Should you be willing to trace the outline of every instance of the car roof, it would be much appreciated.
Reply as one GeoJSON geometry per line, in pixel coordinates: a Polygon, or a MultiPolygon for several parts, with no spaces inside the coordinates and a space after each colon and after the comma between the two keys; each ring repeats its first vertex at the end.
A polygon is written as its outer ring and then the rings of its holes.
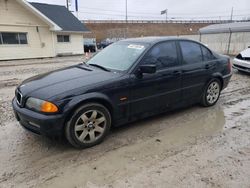
{"type": "MultiPolygon", "coordinates": [[[[142,43],[153,44],[164,41],[171,40],[190,40],[188,39],[178,37],[164,36],[156,36],[154,37],[144,37],[136,38],[132,38],[121,40],[121,42],[136,43],[142,43]]],[[[190,41],[192,41],[191,39],[190,41]]]]}

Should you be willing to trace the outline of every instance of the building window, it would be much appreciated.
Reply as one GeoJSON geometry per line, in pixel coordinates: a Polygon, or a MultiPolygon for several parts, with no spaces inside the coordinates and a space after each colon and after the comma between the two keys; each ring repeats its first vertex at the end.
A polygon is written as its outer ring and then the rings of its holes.
{"type": "Polygon", "coordinates": [[[68,35],[57,35],[57,42],[70,42],[70,36],[68,35]]]}
{"type": "Polygon", "coordinates": [[[0,32],[0,44],[28,44],[27,37],[27,33],[21,33],[5,32],[0,32]]]}

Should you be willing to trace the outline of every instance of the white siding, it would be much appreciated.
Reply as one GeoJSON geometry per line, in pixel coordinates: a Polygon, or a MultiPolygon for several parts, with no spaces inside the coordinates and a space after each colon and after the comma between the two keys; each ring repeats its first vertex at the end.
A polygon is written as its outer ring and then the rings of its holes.
{"type": "Polygon", "coordinates": [[[35,15],[25,8],[20,4],[15,1],[17,0],[7,0],[9,1],[4,0],[0,0],[0,24],[7,25],[11,24],[28,25],[40,25],[47,26],[47,24],[37,17],[35,15]]]}
{"type": "Polygon", "coordinates": [[[245,49],[250,46],[250,32],[239,32],[237,33],[232,33],[231,42],[230,47],[229,54],[237,54],[245,49]]]}
{"type": "Polygon", "coordinates": [[[4,1],[6,0],[0,0],[0,32],[23,32],[27,33],[28,43],[27,45],[0,45],[0,60],[15,59],[33,58],[42,57],[51,57],[55,56],[55,51],[53,46],[52,33],[49,29],[49,26],[14,0],[4,1]]]}
{"type": "Polygon", "coordinates": [[[0,32],[22,32],[27,33],[28,43],[27,45],[0,45],[0,60],[17,59],[36,58],[49,57],[53,57],[57,55],[64,54],[72,54],[72,55],[84,53],[83,46],[83,34],[73,33],[65,33],[70,35],[70,43],[57,43],[57,34],[65,34],[63,33],[56,33],[53,31],[51,31],[49,25],[16,1],[14,0],[0,0],[0,32]]]}
{"type": "Polygon", "coordinates": [[[83,40],[83,34],[67,33],[54,33],[54,38],[56,54],[58,55],[63,54],[71,54],[75,55],[78,54],[82,54],[84,53],[83,40]],[[70,35],[70,42],[57,42],[57,35],[70,35]]]}
{"type": "Polygon", "coordinates": [[[16,27],[14,26],[10,27],[0,26],[0,31],[21,32],[26,32],[27,34],[28,45],[18,45],[14,44],[8,45],[0,45],[0,60],[15,59],[35,58],[42,57],[51,57],[55,56],[52,40],[52,35],[51,30],[50,32],[48,28],[40,27],[39,28],[39,32],[36,31],[36,27],[16,27]]]}

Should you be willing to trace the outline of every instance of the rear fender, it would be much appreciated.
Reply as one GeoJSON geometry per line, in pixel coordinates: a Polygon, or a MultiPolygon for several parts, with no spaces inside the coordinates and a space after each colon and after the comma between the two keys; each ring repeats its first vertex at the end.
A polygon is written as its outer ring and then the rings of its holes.
{"type": "Polygon", "coordinates": [[[223,88],[224,84],[223,79],[223,75],[221,73],[217,72],[215,73],[213,73],[211,77],[211,78],[208,79],[205,84],[203,88],[203,92],[204,91],[206,87],[212,79],[216,78],[220,80],[221,84],[221,88],[223,88]]]}

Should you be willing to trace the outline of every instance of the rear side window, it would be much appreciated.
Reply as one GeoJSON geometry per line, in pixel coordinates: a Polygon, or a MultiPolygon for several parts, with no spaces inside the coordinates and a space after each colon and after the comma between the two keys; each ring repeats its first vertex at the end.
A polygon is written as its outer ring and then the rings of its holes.
{"type": "Polygon", "coordinates": [[[187,41],[181,41],[180,44],[181,49],[184,63],[187,64],[191,64],[198,63],[203,61],[202,57],[201,46],[198,44],[193,42],[187,41]]]}
{"type": "Polygon", "coordinates": [[[210,51],[206,48],[203,46],[201,46],[202,51],[203,55],[203,60],[205,61],[209,61],[214,59],[214,57],[210,51]]]}
{"type": "Polygon", "coordinates": [[[147,54],[144,58],[143,60],[143,64],[156,64],[157,68],[157,70],[163,69],[169,67],[177,66],[178,64],[178,59],[176,46],[175,41],[168,41],[170,42],[165,42],[155,45],[147,54]]]}

